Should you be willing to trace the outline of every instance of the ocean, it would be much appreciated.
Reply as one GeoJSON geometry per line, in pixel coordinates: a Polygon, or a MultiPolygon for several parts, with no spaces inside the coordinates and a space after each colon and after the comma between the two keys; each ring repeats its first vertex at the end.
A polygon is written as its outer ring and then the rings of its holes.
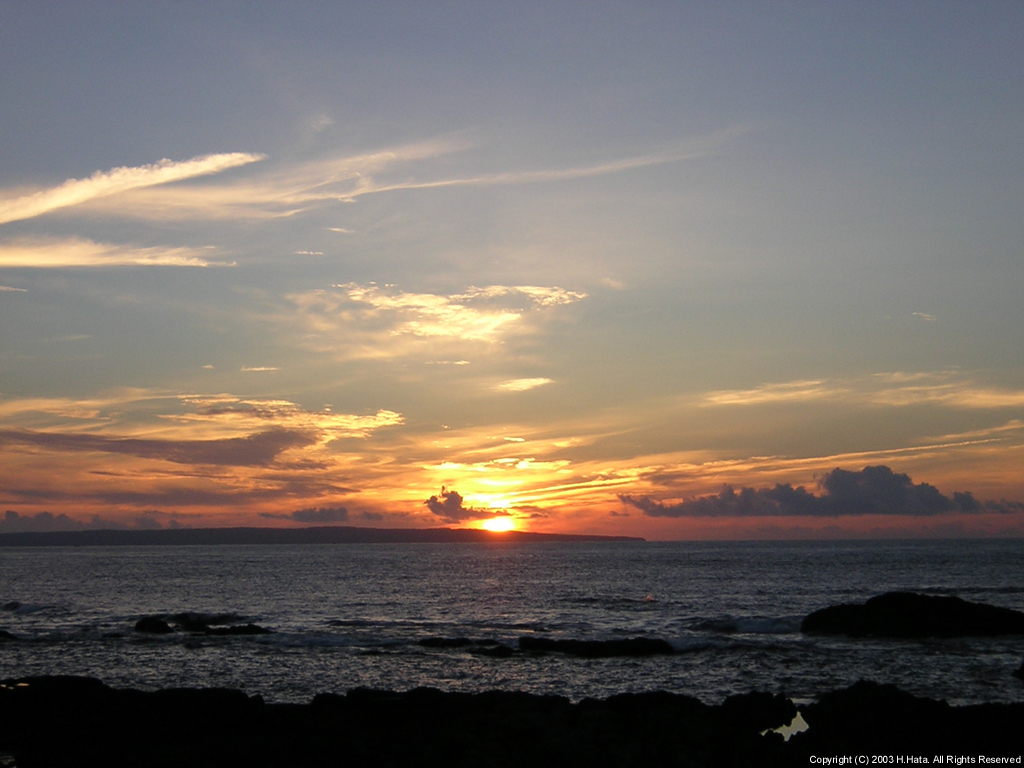
{"type": "Polygon", "coordinates": [[[803,616],[835,603],[858,602],[890,590],[909,590],[1024,610],[1024,540],[902,541],[650,543],[638,542],[55,547],[0,548],[0,627],[16,639],[0,642],[0,679],[37,675],[85,675],[124,688],[229,687],[275,702],[309,702],[318,692],[344,692],[358,686],[401,691],[423,686],[456,691],[515,690],[580,699],[656,690],[687,694],[713,705],[731,694],[762,690],[806,701],[864,678],[955,704],[1024,701],[1024,683],[1011,676],[1024,656],[1024,637],[911,640],[807,636],[799,631],[803,616]],[[643,637],[665,639],[676,649],[674,654],[645,657],[581,658],[559,653],[489,653],[502,645],[514,649],[524,635],[556,639],[603,640],[643,637]],[[157,636],[133,631],[138,618],[184,614],[215,628],[255,623],[271,634],[223,636],[182,631],[157,636]]]}

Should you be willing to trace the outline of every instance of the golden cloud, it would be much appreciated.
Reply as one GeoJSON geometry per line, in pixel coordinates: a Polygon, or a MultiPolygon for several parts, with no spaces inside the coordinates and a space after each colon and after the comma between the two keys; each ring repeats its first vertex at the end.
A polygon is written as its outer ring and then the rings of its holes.
{"type": "Polygon", "coordinates": [[[23,268],[109,267],[114,266],[160,266],[193,267],[226,266],[224,263],[209,261],[213,248],[163,247],[139,247],[95,242],[83,239],[70,238],[66,239],[28,239],[0,244],[0,267],[23,268]]]}
{"type": "Polygon", "coordinates": [[[87,179],[69,179],[59,186],[26,194],[0,197],[0,224],[31,218],[59,209],[79,205],[89,201],[127,191],[220,172],[224,170],[262,160],[265,155],[237,152],[202,156],[178,162],[165,159],[153,164],[135,167],[120,167],[104,172],[97,172],[87,179]]]}

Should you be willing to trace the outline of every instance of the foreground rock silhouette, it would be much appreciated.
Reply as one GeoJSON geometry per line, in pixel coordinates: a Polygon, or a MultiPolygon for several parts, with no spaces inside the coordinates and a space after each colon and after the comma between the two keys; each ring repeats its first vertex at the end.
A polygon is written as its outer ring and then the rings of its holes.
{"type": "Polygon", "coordinates": [[[1024,703],[980,705],[953,707],[942,701],[916,697],[893,686],[861,681],[848,688],[824,694],[813,704],[801,706],[801,713],[809,728],[793,737],[787,746],[792,752],[795,765],[807,765],[811,755],[853,754],[926,756],[930,761],[937,754],[1000,757],[1012,757],[1015,764],[1024,751],[1024,703]]]}
{"type": "Polygon", "coordinates": [[[713,707],[694,698],[662,692],[630,694],[573,703],[561,697],[497,691],[473,694],[418,689],[403,693],[356,689],[344,695],[322,694],[306,705],[264,703],[262,699],[228,689],[115,690],[92,678],[40,677],[0,682],[0,751],[13,755],[18,768],[210,766],[445,766],[451,768],[542,766],[601,768],[605,766],[805,766],[812,755],[875,754],[1019,756],[1024,750],[1024,703],[951,708],[944,702],[914,697],[894,687],[861,682],[800,708],[810,728],[786,742],[776,733],[761,733],[789,722],[797,710],[785,697],[759,692],[732,697],[713,707]]]}
{"type": "Polygon", "coordinates": [[[932,596],[908,592],[891,592],[871,598],[863,604],[844,604],[828,607],[810,614],[802,622],[801,631],[806,633],[843,634],[853,637],[869,636],[903,638],[988,636],[1024,634],[1024,613],[1005,608],[965,601],[958,597],[932,596]]]}
{"type": "Polygon", "coordinates": [[[155,691],[115,690],[92,678],[47,677],[5,681],[0,686],[0,751],[14,755],[18,768],[86,766],[204,767],[209,766],[444,766],[455,768],[498,766],[633,766],[720,765],[788,766],[781,736],[760,736],[760,732],[790,722],[796,709],[786,698],[763,693],[732,697],[720,706],[708,706],[693,698],[665,693],[630,694],[575,703],[561,697],[497,691],[475,694],[448,693],[426,688],[398,694],[357,688],[345,695],[324,694],[305,705],[270,704],[231,689],[186,689],[155,691]]]}

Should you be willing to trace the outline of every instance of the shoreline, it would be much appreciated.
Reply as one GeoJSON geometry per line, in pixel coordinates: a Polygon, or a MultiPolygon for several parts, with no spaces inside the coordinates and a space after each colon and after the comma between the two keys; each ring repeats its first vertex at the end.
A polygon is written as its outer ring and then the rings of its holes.
{"type": "Polygon", "coordinates": [[[242,527],[218,528],[174,528],[150,530],[130,529],[99,529],[91,530],[0,533],[0,547],[159,546],[200,546],[294,544],[328,544],[351,543],[374,544],[397,543],[492,543],[505,542],[528,543],[556,543],[645,542],[640,537],[546,533],[519,531],[492,532],[480,529],[456,528],[381,528],[346,526],[316,526],[296,528],[242,527]]]}
{"type": "Polygon", "coordinates": [[[893,686],[862,681],[798,707],[783,695],[755,692],[733,696],[714,706],[689,696],[658,691],[571,702],[568,698],[499,690],[480,693],[456,693],[427,688],[398,692],[356,688],[344,694],[319,694],[306,704],[275,704],[233,689],[191,688],[145,691],[112,688],[91,677],[33,677],[0,681],[0,752],[14,756],[16,768],[81,765],[128,766],[277,766],[355,765],[538,766],[808,765],[811,756],[851,754],[934,757],[939,754],[1019,758],[1024,749],[1024,702],[950,707],[946,702],[915,697],[893,686]],[[809,727],[786,740],[773,730],[790,724],[798,711],[809,727]]]}

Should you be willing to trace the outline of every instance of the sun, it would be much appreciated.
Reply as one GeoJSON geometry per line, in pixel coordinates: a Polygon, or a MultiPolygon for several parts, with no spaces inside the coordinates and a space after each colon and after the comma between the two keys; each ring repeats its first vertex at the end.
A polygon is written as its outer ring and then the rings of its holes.
{"type": "Polygon", "coordinates": [[[510,516],[503,516],[501,517],[496,517],[483,521],[480,525],[481,528],[493,532],[504,532],[516,529],[516,520],[510,516]]]}

